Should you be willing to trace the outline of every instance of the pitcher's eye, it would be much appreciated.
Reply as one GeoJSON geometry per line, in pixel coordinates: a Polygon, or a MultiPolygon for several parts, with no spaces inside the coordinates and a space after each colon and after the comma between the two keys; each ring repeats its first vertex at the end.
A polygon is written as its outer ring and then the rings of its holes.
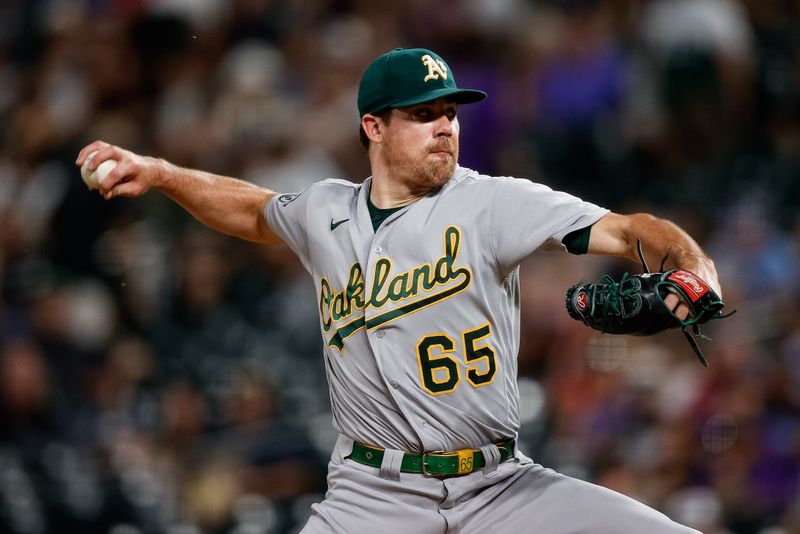
{"type": "Polygon", "coordinates": [[[425,121],[429,121],[432,117],[432,113],[430,109],[426,108],[419,108],[414,112],[414,116],[419,119],[425,121]]]}

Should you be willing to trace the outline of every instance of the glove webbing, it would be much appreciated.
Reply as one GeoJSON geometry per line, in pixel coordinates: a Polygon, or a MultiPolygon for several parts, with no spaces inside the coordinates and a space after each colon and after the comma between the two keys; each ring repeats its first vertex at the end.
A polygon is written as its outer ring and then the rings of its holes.
{"type": "MultiPolygon", "coordinates": [[[[611,275],[604,275],[600,278],[608,286],[611,291],[607,293],[607,297],[604,301],[603,306],[603,323],[602,328],[604,331],[608,321],[609,313],[609,308],[612,313],[617,316],[625,316],[625,311],[623,307],[625,297],[629,297],[637,291],[636,286],[631,286],[626,289],[622,289],[629,275],[626,271],[622,276],[619,282],[615,281],[611,275]]],[[[596,293],[599,287],[596,284],[593,289],[593,293],[596,293]]],[[[597,302],[593,294],[592,297],[592,303],[597,302]]]]}

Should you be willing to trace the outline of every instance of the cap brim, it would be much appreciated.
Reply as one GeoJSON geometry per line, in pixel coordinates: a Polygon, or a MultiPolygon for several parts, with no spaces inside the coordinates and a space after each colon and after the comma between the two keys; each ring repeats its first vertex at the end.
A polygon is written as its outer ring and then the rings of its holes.
{"type": "Polygon", "coordinates": [[[387,107],[394,108],[409,106],[423,103],[435,100],[441,98],[450,98],[455,102],[459,104],[467,104],[479,102],[487,98],[487,94],[479,90],[455,88],[438,88],[413,97],[392,103],[387,107]]]}

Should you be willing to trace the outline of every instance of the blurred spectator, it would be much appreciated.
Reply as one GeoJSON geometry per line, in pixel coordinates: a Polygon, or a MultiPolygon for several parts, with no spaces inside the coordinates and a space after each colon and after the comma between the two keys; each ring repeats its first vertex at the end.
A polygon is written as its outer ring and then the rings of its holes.
{"type": "Polygon", "coordinates": [[[15,445],[22,453],[35,457],[53,436],[58,436],[60,430],[57,426],[53,409],[54,393],[46,361],[40,349],[30,342],[21,340],[10,344],[3,350],[0,362],[0,376],[2,383],[3,442],[15,445]]]}
{"type": "Polygon", "coordinates": [[[722,264],[723,270],[719,275],[734,282],[734,286],[746,299],[755,300],[766,297],[781,298],[790,298],[800,290],[800,283],[794,275],[800,268],[800,250],[795,240],[769,220],[765,206],[753,199],[748,199],[732,207],[725,217],[709,245],[713,257],[722,264]]]}

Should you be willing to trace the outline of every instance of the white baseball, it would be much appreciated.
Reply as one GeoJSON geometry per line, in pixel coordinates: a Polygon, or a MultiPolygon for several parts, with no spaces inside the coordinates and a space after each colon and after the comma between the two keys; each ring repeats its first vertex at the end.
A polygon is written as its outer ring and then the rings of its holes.
{"type": "Polygon", "coordinates": [[[100,185],[108,174],[117,164],[117,160],[107,160],[101,163],[95,171],[89,172],[88,168],[97,151],[94,151],[89,154],[81,168],[81,175],[83,180],[90,189],[98,189],[100,185]]]}

